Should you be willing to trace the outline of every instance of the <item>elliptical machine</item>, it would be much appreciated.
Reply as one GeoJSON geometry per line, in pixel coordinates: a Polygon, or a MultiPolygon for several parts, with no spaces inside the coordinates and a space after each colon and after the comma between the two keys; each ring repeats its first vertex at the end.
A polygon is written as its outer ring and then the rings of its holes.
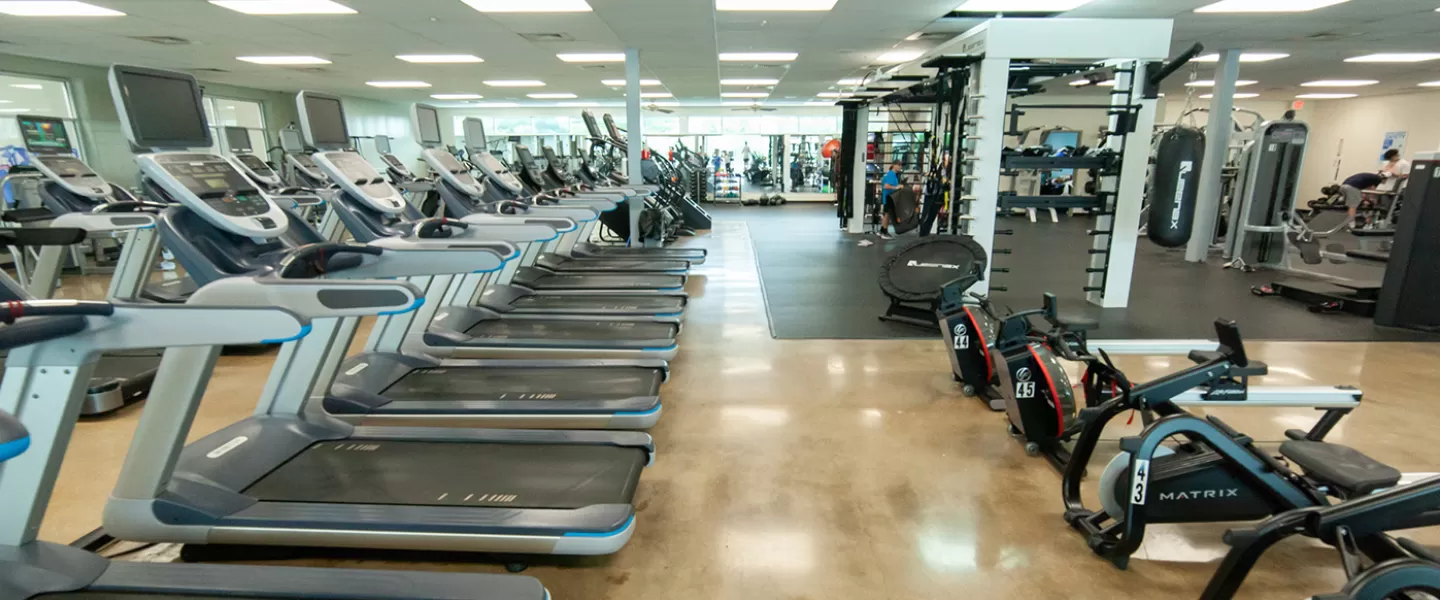
{"type": "MultiPolygon", "coordinates": [[[[1401,473],[1348,447],[1323,441],[1324,437],[1353,406],[1330,408],[1310,431],[1288,430],[1279,454],[1305,470],[1297,474],[1280,460],[1255,447],[1253,441],[1212,415],[1201,418],[1180,408],[1175,398],[1196,386],[1213,386],[1265,373],[1266,365],[1247,358],[1238,326],[1232,321],[1216,320],[1215,327],[1220,344],[1218,351],[1191,353],[1195,366],[1135,387],[1107,360],[1092,360],[1085,391],[1101,394],[1108,390],[1113,397],[1080,413],[1081,431],[1070,454],[1063,481],[1066,522],[1084,535],[1091,550],[1123,569],[1141,543],[1148,523],[1187,523],[1255,520],[1287,510],[1327,505],[1327,496],[1343,499],[1362,496],[1396,485],[1401,473]],[[1134,409],[1146,414],[1148,425],[1139,435],[1120,439],[1121,454],[1110,462],[1100,480],[1101,510],[1088,510],[1080,496],[1082,479],[1104,429],[1110,421],[1134,409]],[[1184,438],[1179,445],[1161,446],[1172,437],[1184,438]]],[[[1231,400],[1233,393],[1225,393],[1219,401],[1231,400]]]]}

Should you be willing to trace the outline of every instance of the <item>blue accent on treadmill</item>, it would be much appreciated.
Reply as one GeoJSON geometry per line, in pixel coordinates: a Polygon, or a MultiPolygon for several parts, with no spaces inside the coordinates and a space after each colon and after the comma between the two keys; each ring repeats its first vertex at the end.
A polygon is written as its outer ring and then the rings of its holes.
{"type": "Polygon", "coordinates": [[[494,272],[501,270],[503,267],[503,263],[502,266],[497,267],[492,269],[484,270],[477,270],[471,272],[474,273],[480,274],[494,272]]]}
{"type": "Polygon", "coordinates": [[[620,411],[613,413],[618,416],[647,416],[657,414],[661,409],[661,404],[657,402],[657,403],[653,408],[643,411],[620,411]]]}
{"type": "Polygon", "coordinates": [[[154,229],[157,227],[156,226],[153,222],[152,224],[135,228],[138,230],[150,229],[154,229]]]}
{"type": "Polygon", "coordinates": [[[667,347],[647,348],[642,348],[641,351],[667,351],[676,349],[678,347],[678,343],[667,347]]]}
{"type": "Polygon", "coordinates": [[[565,537],[591,537],[596,538],[613,537],[621,534],[627,529],[632,526],[635,516],[632,514],[621,526],[614,530],[609,532],[596,533],[588,532],[568,532],[562,535],[565,537]]]}
{"type": "Polygon", "coordinates": [[[671,291],[684,290],[683,285],[678,287],[660,288],[661,291],[671,291]]]}
{"type": "Polygon", "coordinates": [[[653,315],[659,317],[676,317],[684,315],[683,310],[682,312],[664,313],[653,315]]]}
{"type": "Polygon", "coordinates": [[[425,297],[416,297],[408,307],[392,311],[386,311],[378,313],[377,316],[387,316],[407,313],[419,309],[425,302],[425,297]]]}
{"type": "Polygon", "coordinates": [[[22,454],[29,448],[31,441],[29,436],[24,437],[0,444],[0,462],[3,462],[22,454]]]}
{"type": "Polygon", "coordinates": [[[302,327],[299,333],[293,336],[285,338],[260,340],[259,344],[278,344],[298,340],[305,337],[311,333],[312,329],[312,325],[306,322],[302,327]]]}

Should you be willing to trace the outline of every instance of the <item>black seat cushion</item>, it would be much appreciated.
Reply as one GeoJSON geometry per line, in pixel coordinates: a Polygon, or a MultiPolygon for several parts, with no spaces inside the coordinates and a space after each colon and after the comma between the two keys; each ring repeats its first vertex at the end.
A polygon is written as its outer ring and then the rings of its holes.
{"type": "Polygon", "coordinates": [[[1369,494],[1396,485],[1402,474],[1396,469],[1377,461],[1350,447],[1318,441],[1292,440],[1283,443],[1280,447],[1281,454],[1303,468],[1309,478],[1336,488],[1340,495],[1347,498],[1369,494]]]}
{"type": "Polygon", "coordinates": [[[1098,320],[1079,316],[1070,316],[1060,315],[1055,319],[1059,324],[1066,329],[1073,332],[1077,332],[1090,331],[1098,328],[1100,324],[1098,320]]]}

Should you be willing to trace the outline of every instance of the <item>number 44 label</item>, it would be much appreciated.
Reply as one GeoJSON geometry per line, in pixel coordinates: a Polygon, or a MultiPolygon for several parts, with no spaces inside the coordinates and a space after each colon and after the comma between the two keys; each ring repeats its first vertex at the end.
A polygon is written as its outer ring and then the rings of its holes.
{"type": "Polygon", "coordinates": [[[1136,460],[1134,463],[1134,470],[1132,474],[1132,481],[1130,499],[1132,504],[1137,505],[1144,505],[1147,494],[1148,484],[1148,480],[1150,475],[1149,460],[1136,460]]]}

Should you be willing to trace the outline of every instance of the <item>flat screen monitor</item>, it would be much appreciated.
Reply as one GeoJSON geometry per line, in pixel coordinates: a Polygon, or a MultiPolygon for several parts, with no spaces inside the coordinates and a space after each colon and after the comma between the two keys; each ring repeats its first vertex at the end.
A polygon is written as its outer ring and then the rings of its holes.
{"type": "Polygon", "coordinates": [[[49,117],[44,117],[21,115],[17,117],[18,125],[26,150],[33,154],[40,155],[73,155],[74,149],[63,120],[49,117]]]}
{"type": "Polygon", "coordinates": [[[418,103],[415,107],[418,131],[418,138],[421,145],[427,147],[436,147],[442,143],[439,117],[438,112],[434,107],[418,103]]]}
{"type": "Polygon", "coordinates": [[[225,127],[223,130],[227,146],[232,153],[249,153],[253,150],[248,129],[241,127],[225,127]]]}
{"type": "Polygon", "coordinates": [[[472,148],[488,148],[488,143],[483,122],[478,118],[470,117],[463,120],[463,130],[467,147],[472,148]]]}
{"type": "Polygon", "coordinates": [[[283,151],[290,153],[299,153],[304,151],[304,145],[301,134],[298,130],[288,128],[280,130],[279,135],[280,145],[283,151]]]}
{"type": "Polygon", "coordinates": [[[198,148],[213,146],[213,139],[202,106],[202,91],[193,76],[183,73],[136,67],[113,65],[111,69],[111,89],[126,118],[123,123],[133,144],[142,148],[198,148]]]}
{"type": "Polygon", "coordinates": [[[377,153],[383,156],[391,154],[392,150],[389,137],[384,135],[376,135],[374,138],[374,142],[377,153]]]}
{"type": "Polygon", "coordinates": [[[311,145],[322,149],[345,148],[350,146],[350,138],[341,101],[338,97],[310,92],[301,92],[301,109],[306,131],[311,145]]]}
{"type": "Polygon", "coordinates": [[[582,111],[582,118],[591,137],[598,138],[605,138],[593,114],[588,111],[582,111]]]}

